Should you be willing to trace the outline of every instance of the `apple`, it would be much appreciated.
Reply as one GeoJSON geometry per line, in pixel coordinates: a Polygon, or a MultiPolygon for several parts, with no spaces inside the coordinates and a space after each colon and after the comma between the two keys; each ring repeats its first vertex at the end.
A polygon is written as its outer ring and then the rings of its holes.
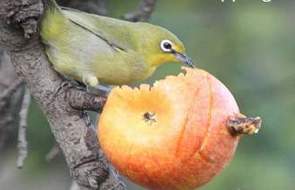
{"type": "Polygon", "coordinates": [[[206,183],[219,173],[227,165],[234,155],[240,136],[231,134],[227,126],[228,118],[240,112],[237,103],[228,89],[216,78],[204,70],[185,68],[186,73],[175,76],[169,76],[162,80],[155,82],[152,86],[144,84],[137,88],[131,88],[127,86],[117,87],[111,91],[99,120],[98,135],[100,144],[107,158],[118,171],[132,181],[149,189],[156,190],[189,190],[194,189],[206,183]]]}

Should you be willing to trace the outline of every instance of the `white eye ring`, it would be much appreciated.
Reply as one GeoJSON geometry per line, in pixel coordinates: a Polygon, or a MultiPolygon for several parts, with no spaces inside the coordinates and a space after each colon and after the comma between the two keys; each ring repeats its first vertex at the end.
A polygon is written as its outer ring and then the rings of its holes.
{"type": "Polygon", "coordinates": [[[171,52],[172,50],[173,43],[169,40],[162,40],[160,45],[161,49],[165,52],[171,52]]]}

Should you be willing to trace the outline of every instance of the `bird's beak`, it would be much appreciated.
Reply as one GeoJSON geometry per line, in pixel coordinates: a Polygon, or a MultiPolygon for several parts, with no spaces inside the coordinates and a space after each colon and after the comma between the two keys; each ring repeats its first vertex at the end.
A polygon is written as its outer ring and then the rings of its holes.
{"type": "Polygon", "coordinates": [[[175,51],[172,53],[175,55],[176,59],[192,68],[196,67],[195,66],[193,63],[192,59],[186,55],[175,51]]]}

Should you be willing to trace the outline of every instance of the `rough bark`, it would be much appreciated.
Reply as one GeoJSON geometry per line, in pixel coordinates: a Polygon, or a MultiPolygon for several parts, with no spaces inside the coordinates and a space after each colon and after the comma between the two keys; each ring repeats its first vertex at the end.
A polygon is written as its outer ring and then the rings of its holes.
{"type": "Polygon", "coordinates": [[[132,12],[128,13],[125,16],[124,14],[124,19],[135,22],[142,21],[147,21],[150,17],[154,10],[157,0],[141,0],[136,10],[132,12]]]}
{"type": "MultiPolygon", "coordinates": [[[[109,165],[99,147],[94,129],[85,110],[100,112],[105,102],[105,97],[98,97],[73,87],[51,68],[39,39],[38,31],[38,23],[42,15],[44,7],[41,0],[0,0],[0,51],[4,50],[9,56],[5,55],[0,57],[4,57],[4,61],[0,61],[0,105],[0,149],[7,136],[7,130],[11,128],[10,125],[17,123],[24,92],[23,81],[24,81],[32,96],[41,108],[48,120],[53,134],[66,159],[71,174],[81,189],[89,190],[96,189],[113,189],[115,190],[126,189],[115,170],[109,165]]],[[[126,19],[133,21],[146,21],[150,16],[154,8],[156,0],[142,0],[138,9],[134,12],[126,16],[126,19]]],[[[93,10],[89,8],[89,3],[84,7],[79,1],[73,0],[60,0],[66,5],[92,12],[100,14],[106,14],[105,0],[89,0],[89,2],[94,2],[96,6],[90,6],[93,10]]],[[[21,163],[27,154],[23,145],[20,157],[21,163]]],[[[23,141],[22,145],[26,144],[25,137],[25,127],[23,127],[21,137],[23,141]]],[[[28,104],[25,110],[27,113],[28,104]]],[[[21,124],[24,125],[25,121],[21,124]]]]}
{"type": "Polygon", "coordinates": [[[27,119],[30,105],[31,101],[31,97],[30,93],[28,89],[26,89],[25,92],[19,113],[19,120],[18,139],[18,146],[17,144],[18,150],[17,167],[20,168],[22,168],[25,160],[27,156],[28,152],[28,145],[26,136],[27,126],[27,119]]]}
{"type": "Polygon", "coordinates": [[[51,129],[57,142],[61,148],[68,164],[71,174],[76,182],[84,189],[125,189],[125,187],[109,166],[102,153],[99,148],[96,136],[92,126],[89,126],[88,117],[82,110],[86,107],[91,110],[97,110],[101,108],[102,99],[81,91],[68,85],[64,85],[65,81],[52,69],[45,55],[37,33],[37,24],[43,11],[43,5],[41,1],[37,0],[0,0],[0,48],[6,50],[9,54],[13,65],[18,76],[24,80],[31,93],[32,96],[39,105],[47,118],[50,124],[51,129]]]}
{"type": "Polygon", "coordinates": [[[13,67],[10,61],[10,59],[6,52],[0,50],[0,151],[4,147],[8,139],[11,139],[16,128],[18,117],[18,113],[19,113],[23,95],[23,88],[21,82],[17,77],[13,67]]]}
{"type": "Polygon", "coordinates": [[[70,7],[84,11],[91,13],[93,13],[101,15],[107,15],[106,3],[105,0],[83,0],[85,1],[77,0],[59,0],[58,2],[63,6],[70,7]]]}

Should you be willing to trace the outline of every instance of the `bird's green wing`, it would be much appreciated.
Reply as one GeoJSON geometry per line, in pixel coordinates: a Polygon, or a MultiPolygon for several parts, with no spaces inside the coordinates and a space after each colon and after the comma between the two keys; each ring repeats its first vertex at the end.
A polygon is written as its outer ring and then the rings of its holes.
{"type": "Polygon", "coordinates": [[[100,16],[93,14],[86,13],[75,9],[63,8],[62,11],[65,16],[73,23],[94,34],[103,40],[116,50],[121,50],[126,51],[131,50],[135,48],[135,44],[131,35],[132,23],[125,21],[120,20],[107,17],[100,16]]]}

